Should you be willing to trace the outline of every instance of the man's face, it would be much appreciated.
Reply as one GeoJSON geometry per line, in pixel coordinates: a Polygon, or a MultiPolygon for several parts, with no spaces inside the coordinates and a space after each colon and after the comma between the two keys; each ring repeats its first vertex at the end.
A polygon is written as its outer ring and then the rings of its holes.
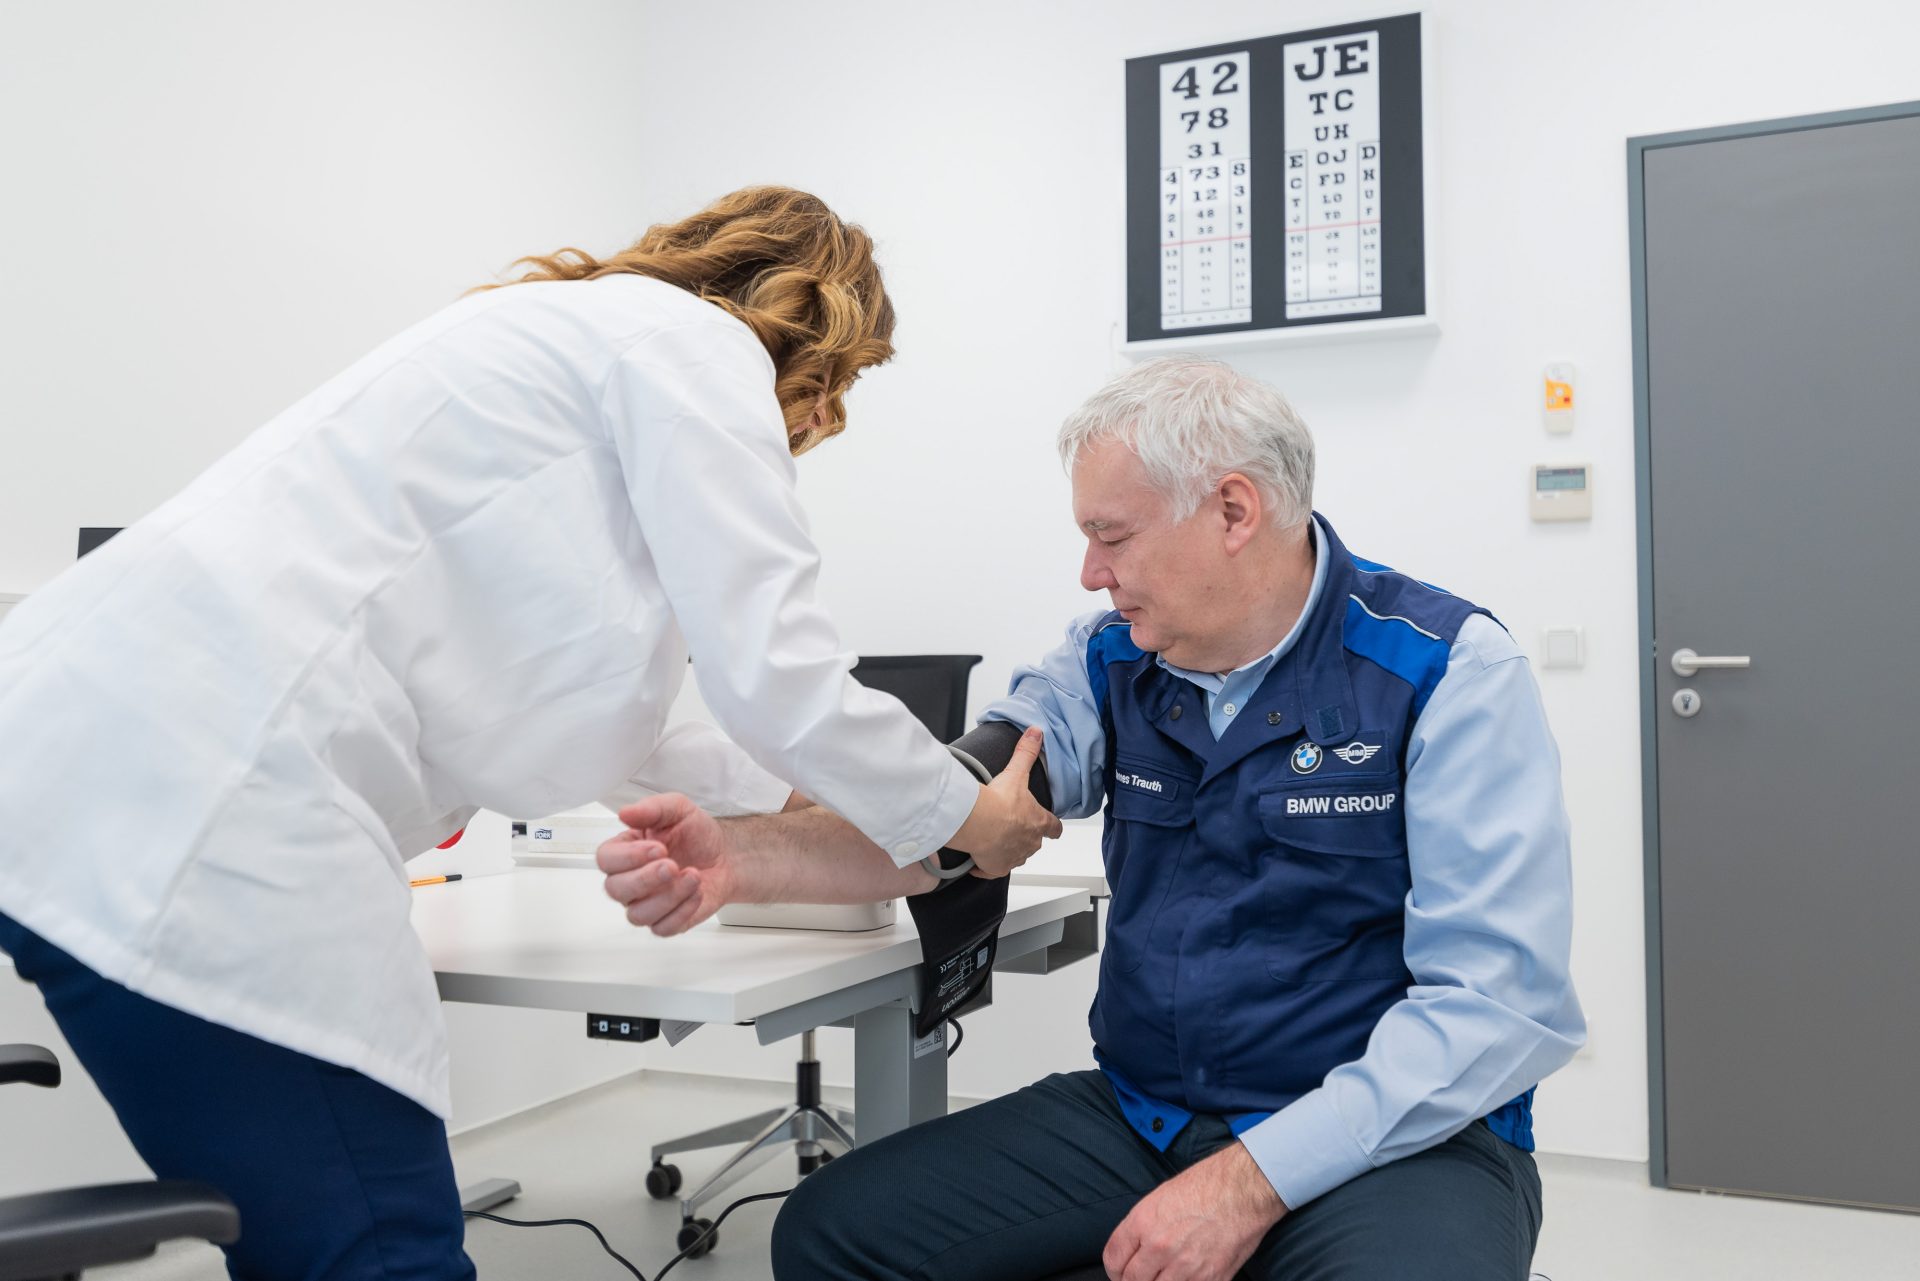
{"type": "Polygon", "coordinates": [[[1072,468],[1074,518],[1088,541],[1080,583],[1087,591],[1108,591],[1113,605],[1132,623],[1133,642],[1179,666],[1190,666],[1182,655],[1199,660],[1216,651],[1221,627],[1230,620],[1235,607],[1225,586],[1228,555],[1217,500],[1210,496],[1191,517],[1176,524],[1171,520],[1167,500],[1150,486],[1139,459],[1122,443],[1108,440],[1083,452],[1072,468]]]}

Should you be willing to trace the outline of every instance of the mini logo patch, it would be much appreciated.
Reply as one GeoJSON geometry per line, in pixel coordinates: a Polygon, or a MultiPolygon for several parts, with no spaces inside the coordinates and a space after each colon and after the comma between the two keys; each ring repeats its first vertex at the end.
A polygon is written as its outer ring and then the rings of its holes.
{"type": "Polygon", "coordinates": [[[1359,765],[1365,763],[1381,750],[1380,745],[1370,745],[1356,741],[1342,748],[1335,749],[1334,754],[1350,765],[1359,765]]]}
{"type": "Polygon", "coordinates": [[[1315,743],[1308,741],[1301,744],[1291,755],[1291,764],[1294,771],[1300,774],[1310,774],[1319,768],[1323,759],[1322,749],[1315,743]]]}

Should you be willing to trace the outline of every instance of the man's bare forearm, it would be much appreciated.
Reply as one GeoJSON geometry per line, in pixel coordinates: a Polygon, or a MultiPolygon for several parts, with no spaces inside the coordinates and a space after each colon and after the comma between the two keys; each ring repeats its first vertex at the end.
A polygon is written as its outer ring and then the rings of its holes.
{"type": "Polygon", "coordinates": [[[899,869],[888,854],[839,816],[819,807],[772,815],[759,815],[719,820],[729,846],[733,883],[730,898],[751,902],[865,903],[912,895],[932,889],[938,881],[917,863],[899,869]]]}

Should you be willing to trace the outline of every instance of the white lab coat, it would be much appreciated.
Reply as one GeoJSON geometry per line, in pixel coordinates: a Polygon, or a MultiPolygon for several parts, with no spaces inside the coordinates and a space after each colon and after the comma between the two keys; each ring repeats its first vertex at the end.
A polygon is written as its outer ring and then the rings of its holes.
{"type": "Polygon", "coordinates": [[[176,497],[14,609],[0,628],[0,909],[109,978],[161,1002],[371,1076],[446,1116],[450,1108],[444,1031],[429,967],[410,925],[404,861],[447,837],[478,809],[542,815],[604,796],[631,777],[733,808],[777,808],[789,784],[843,815],[904,864],[941,846],[967,817],[978,787],[896,700],[863,689],[846,674],[853,661],[813,596],[818,559],[796,498],[770,358],[745,326],[716,307],[656,280],[626,276],[513,286],[467,298],[391,340],[259,430],[176,497]],[[745,753],[704,730],[662,731],[690,655],[705,702],[745,753]]]}

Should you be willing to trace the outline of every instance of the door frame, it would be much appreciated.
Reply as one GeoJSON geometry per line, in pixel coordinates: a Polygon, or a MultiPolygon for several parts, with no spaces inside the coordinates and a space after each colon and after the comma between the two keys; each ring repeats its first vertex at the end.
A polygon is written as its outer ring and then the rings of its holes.
{"type": "Polygon", "coordinates": [[[1920,100],[1893,104],[1629,138],[1627,142],[1628,216],[1631,303],[1638,593],[1641,693],[1641,742],[1650,1180],[1654,1187],[1668,1187],[1660,876],[1658,750],[1659,680],[1657,638],[1654,631],[1652,492],[1646,279],[1644,160],[1648,151],[1698,143],[1920,116],[1920,100]]]}

